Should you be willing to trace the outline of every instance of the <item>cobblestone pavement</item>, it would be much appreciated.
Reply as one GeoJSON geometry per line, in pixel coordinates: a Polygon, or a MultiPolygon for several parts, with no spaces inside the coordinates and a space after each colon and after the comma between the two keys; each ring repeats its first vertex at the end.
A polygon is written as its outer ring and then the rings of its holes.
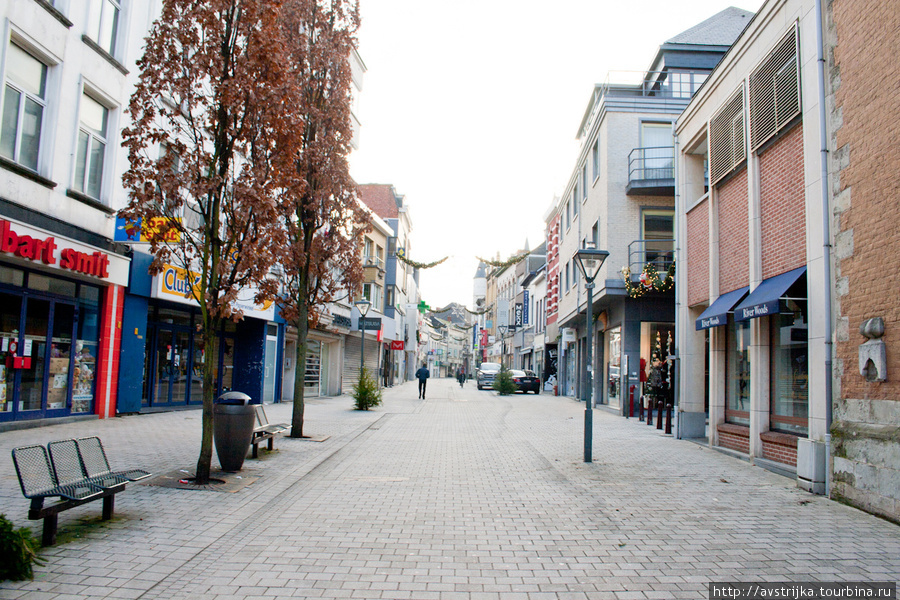
{"type": "MultiPolygon", "coordinates": [[[[0,582],[0,599],[57,600],[81,598],[234,599],[311,598],[477,600],[705,598],[710,581],[900,581],[900,528],[865,513],[798,490],[792,481],[690,442],[676,440],[636,421],[594,411],[594,463],[583,464],[583,404],[545,394],[504,397],[447,379],[431,379],[426,401],[419,401],[413,381],[384,391],[384,405],[371,411],[354,411],[349,397],[308,401],[304,434],[329,437],[324,441],[277,439],[275,451],[246,461],[241,476],[254,482],[232,493],[131,484],[116,500],[116,518],[102,523],[97,502],[61,514],[59,543],[43,552],[48,564],[37,569],[34,582],[0,582]]],[[[7,458],[13,446],[99,434],[115,468],[140,467],[159,473],[193,469],[199,449],[200,413],[193,409],[0,433],[0,449],[7,458]]],[[[11,459],[0,460],[0,500],[4,514],[39,531],[39,524],[26,521],[28,501],[21,496],[11,459]]],[[[266,408],[271,422],[290,421],[290,405],[273,405],[266,408]]]]}

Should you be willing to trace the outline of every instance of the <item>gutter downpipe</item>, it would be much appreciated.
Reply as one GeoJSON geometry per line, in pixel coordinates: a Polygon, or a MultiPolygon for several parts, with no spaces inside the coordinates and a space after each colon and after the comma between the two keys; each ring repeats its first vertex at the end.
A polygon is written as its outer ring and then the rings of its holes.
{"type": "Polygon", "coordinates": [[[825,301],[825,398],[826,402],[825,421],[826,428],[825,437],[825,456],[826,460],[825,477],[825,496],[830,497],[832,475],[829,466],[831,462],[831,435],[833,400],[833,370],[832,359],[833,347],[831,249],[830,206],[828,188],[828,152],[825,98],[825,66],[822,0],[815,0],[817,56],[817,80],[819,108],[820,159],[823,231],[823,259],[825,291],[824,297],[825,301]]]}
{"type": "Polygon", "coordinates": [[[679,185],[679,143],[676,131],[677,118],[672,125],[673,134],[674,166],[674,197],[675,219],[674,231],[675,245],[675,254],[674,259],[676,267],[675,312],[676,329],[674,355],[673,394],[673,410],[675,417],[675,431],[673,436],[677,439],[681,439],[680,398],[680,335],[678,325],[680,314],[680,297],[677,282],[681,268],[680,261],[680,241],[681,219],[679,215],[680,198],[679,185]]]}

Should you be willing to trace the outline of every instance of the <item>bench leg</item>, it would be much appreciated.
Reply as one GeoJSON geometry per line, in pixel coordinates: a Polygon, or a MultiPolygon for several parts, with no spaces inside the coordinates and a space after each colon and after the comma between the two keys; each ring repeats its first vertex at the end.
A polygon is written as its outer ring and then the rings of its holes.
{"type": "Polygon", "coordinates": [[[112,494],[103,498],[103,503],[102,516],[102,520],[109,520],[112,518],[114,511],[114,502],[115,496],[116,495],[112,494]]]}
{"type": "Polygon", "coordinates": [[[58,514],[47,515],[43,520],[42,546],[50,546],[54,545],[56,541],[56,537],[58,521],[58,514]]]}
{"type": "Polygon", "coordinates": [[[252,444],[252,450],[251,457],[254,459],[258,458],[258,442],[252,444]]]}
{"type": "Polygon", "coordinates": [[[268,441],[268,449],[270,452],[273,451],[274,447],[274,436],[272,437],[270,437],[268,441]]]}

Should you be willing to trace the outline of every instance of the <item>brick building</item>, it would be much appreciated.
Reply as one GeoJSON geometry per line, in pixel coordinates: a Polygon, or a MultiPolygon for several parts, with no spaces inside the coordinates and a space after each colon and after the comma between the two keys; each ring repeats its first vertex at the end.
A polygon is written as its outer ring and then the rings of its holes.
{"type": "Polygon", "coordinates": [[[891,265],[892,249],[900,248],[900,212],[896,207],[900,177],[896,168],[900,160],[900,122],[896,117],[896,97],[885,90],[885,83],[900,79],[900,68],[891,50],[898,40],[900,13],[887,2],[837,0],[828,4],[831,27],[825,37],[834,53],[827,52],[831,89],[829,119],[835,253],[835,377],[833,427],[833,481],[831,496],[900,523],[900,353],[896,350],[900,341],[900,307],[896,301],[900,277],[891,265]],[[870,331],[871,341],[858,332],[867,319],[882,318],[884,336],[874,336],[880,328],[870,331]],[[860,356],[879,357],[878,348],[884,351],[884,363],[862,373],[868,362],[860,356]]]}
{"type": "Polygon", "coordinates": [[[679,378],[679,436],[707,438],[710,446],[738,455],[768,469],[796,478],[802,487],[818,491],[825,490],[830,378],[830,284],[827,214],[827,182],[823,179],[821,109],[825,96],[818,70],[817,16],[814,0],[771,0],[765,3],[679,119],[675,130],[679,178],[676,234],[680,269],[677,277],[679,378]]]}

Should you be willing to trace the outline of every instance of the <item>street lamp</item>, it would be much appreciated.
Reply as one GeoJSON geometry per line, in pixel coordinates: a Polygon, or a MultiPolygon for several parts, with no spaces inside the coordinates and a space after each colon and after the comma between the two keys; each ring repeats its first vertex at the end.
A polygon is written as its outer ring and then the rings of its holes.
{"type": "Polygon", "coordinates": [[[364,366],[364,346],[365,324],[365,318],[371,306],[371,302],[366,299],[355,301],[354,304],[360,313],[359,326],[361,333],[361,350],[360,377],[362,377],[364,366]]]}
{"type": "Polygon", "coordinates": [[[592,310],[594,281],[598,275],[603,263],[609,255],[608,251],[595,249],[594,242],[587,242],[585,247],[577,251],[575,255],[576,262],[586,282],[587,296],[587,331],[586,370],[587,392],[584,422],[584,463],[592,462],[592,411],[593,407],[591,374],[592,362],[593,328],[592,310]]]}
{"type": "Polygon", "coordinates": [[[505,334],[508,329],[508,324],[498,324],[498,330],[501,336],[501,355],[500,359],[501,369],[503,366],[503,359],[505,352],[505,334]]]}

